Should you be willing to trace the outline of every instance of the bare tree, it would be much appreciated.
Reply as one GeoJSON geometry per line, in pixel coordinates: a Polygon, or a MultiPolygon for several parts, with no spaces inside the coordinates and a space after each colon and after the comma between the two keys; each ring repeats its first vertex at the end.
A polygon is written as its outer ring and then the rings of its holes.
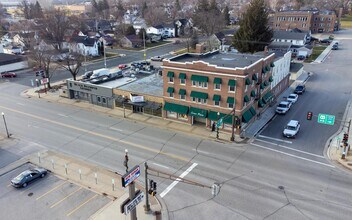
{"type": "Polygon", "coordinates": [[[82,66],[84,61],[84,57],[82,54],[74,52],[70,52],[65,56],[63,62],[62,60],[61,66],[70,72],[74,80],[76,80],[77,74],[78,74],[80,69],[82,66]]]}
{"type": "Polygon", "coordinates": [[[160,24],[164,21],[167,21],[168,17],[163,7],[159,7],[155,8],[148,7],[146,10],[144,17],[147,24],[151,25],[153,25],[151,26],[160,24]]]}

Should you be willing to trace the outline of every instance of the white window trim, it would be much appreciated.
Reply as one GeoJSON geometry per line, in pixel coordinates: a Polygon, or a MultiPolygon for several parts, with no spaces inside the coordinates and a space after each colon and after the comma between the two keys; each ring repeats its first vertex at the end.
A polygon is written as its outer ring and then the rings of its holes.
{"type": "Polygon", "coordinates": [[[232,87],[232,86],[228,86],[228,92],[231,93],[235,93],[236,91],[236,86],[233,86],[234,87],[234,91],[232,91],[231,92],[230,87],[232,87]]]}

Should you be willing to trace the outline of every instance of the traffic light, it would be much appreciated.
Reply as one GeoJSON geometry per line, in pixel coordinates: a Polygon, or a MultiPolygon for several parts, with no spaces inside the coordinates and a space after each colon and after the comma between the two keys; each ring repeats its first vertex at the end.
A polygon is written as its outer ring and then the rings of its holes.
{"type": "Polygon", "coordinates": [[[307,115],[307,120],[312,120],[313,114],[313,112],[308,112],[307,115]]]}
{"type": "Polygon", "coordinates": [[[346,133],[344,133],[343,140],[343,142],[348,142],[349,135],[346,133]]]}
{"type": "Polygon", "coordinates": [[[150,187],[148,191],[149,194],[153,196],[155,196],[157,192],[156,193],[157,183],[152,180],[149,180],[149,187],[150,187]]]}

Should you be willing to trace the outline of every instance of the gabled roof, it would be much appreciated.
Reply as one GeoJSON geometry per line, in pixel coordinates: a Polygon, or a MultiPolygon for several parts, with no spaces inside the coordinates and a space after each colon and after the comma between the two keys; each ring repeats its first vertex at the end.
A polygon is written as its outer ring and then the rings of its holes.
{"type": "Polygon", "coordinates": [[[154,26],[151,26],[157,29],[163,29],[165,27],[162,25],[158,25],[154,26]]]}
{"type": "Polygon", "coordinates": [[[221,40],[225,38],[225,35],[221,32],[216,33],[214,34],[218,39],[218,40],[222,41],[221,40]]]}
{"type": "Polygon", "coordinates": [[[137,35],[126,35],[125,37],[133,43],[138,43],[142,42],[142,38],[141,40],[137,35]]]}
{"type": "Polygon", "coordinates": [[[286,31],[276,30],[278,31],[274,31],[273,38],[274,39],[282,39],[299,40],[304,40],[307,34],[308,33],[301,33],[286,31]]]}
{"type": "Polygon", "coordinates": [[[81,43],[85,45],[86,46],[90,46],[90,47],[94,46],[95,42],[99,41],[98,40],[94,38],[90,38],[86,36],[76,36],[72,38],[71,41],[72,42],[77,43],[81,43]]]}

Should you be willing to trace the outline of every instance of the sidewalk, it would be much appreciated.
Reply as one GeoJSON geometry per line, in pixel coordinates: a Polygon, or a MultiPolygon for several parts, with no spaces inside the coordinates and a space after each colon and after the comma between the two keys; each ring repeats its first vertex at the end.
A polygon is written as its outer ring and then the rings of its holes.
{"type": "MultiPolygon", "coordinates": [[[[290,85],[279,97],[277,97],[276,102],[278,102],[273,105],[268,107],[265,112],[260,115],[256,120],[243,131],[242,135],[247,138],[253,138],[256,134],[260,132],[261,129],[273,119],[276,113],[275,112],[276,108],[276,104],[285,99],[283,98],[286,97],[293,92],[296,86],[300,84],[304,84],[309,78],[308,73],[304,71],[297,79],[297,80],[290,85]]],[[[311,72],[311,76],[313,75],[311,72]]]]}
{"type": "MultiPolygon", "coordinates": [[[[109,203],[89,218],[93,220],[118,219],[123,219],[127,217],[120,212],[120,206],[128,197],[129,192],[128,188],[122,188],[121,183],[121,175],[115,173],[106,169],[91,164],[75,158],[51,151],[43,151],[38,154],[27,156],[1,169],[0,170],[0,176],[26,163],[30,163],[36,166],[42,167],[54,174],[73,183],[84,187],[101,195],[107,196],[112,201],[109,203]],[[114,188],[112,183],[114,180],[114,188]]],[[[153,220],[157,219],[161,212],[161,206],[155,197],[150,196],[149,198],[151,210],[149,213],[145,213],[144,209],[145,199],[137,206],[137,215],[138,219],[147,220],[153,220]]],[[[136,185],[136,189],[144,191],[143,186],[139,185],[137,180],[136,185]]]]}

